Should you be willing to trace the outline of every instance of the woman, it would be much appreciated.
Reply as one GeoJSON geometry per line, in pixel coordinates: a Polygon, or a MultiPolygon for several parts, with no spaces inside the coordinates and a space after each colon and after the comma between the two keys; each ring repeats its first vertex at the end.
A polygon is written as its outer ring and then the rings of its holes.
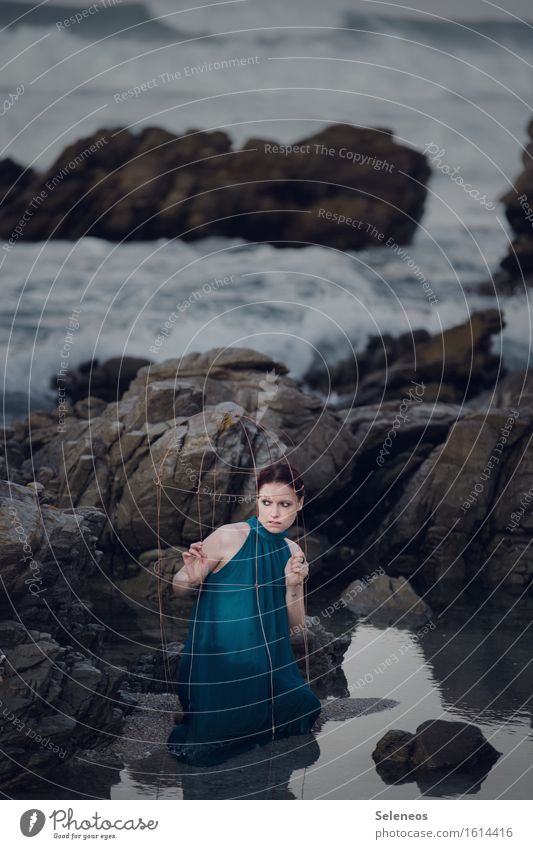
{"type": "Polygon", "coordinates": [[[288,462],[277,462],[262,470],[257,477],[257,514],[245,521],[222,526],[183,553],[184,565],[173,578],[173,591],[183,596],[197,587],[199,594],[192,612],[188,635],[181,657],[178,678],[178,692],[184,713],[182,722],[173,728],[167,741],[168,751],[192,765],[213,765],[256,744],[280,737],[309,732],[320,712],[320,702],[305,682],[297,666],[290,643],[289,629],[303,628],[305,621],[303,583],[310,570],[300,546],[283,536],[303,507],[304,487],[300,473],[288,462]]]}

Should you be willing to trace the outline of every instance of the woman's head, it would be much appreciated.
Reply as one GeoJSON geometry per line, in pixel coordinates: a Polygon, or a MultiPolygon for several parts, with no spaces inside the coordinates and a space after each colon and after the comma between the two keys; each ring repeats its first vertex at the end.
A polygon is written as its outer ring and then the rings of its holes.
{"type": "Polygon", "coordinates": [[[305,493],[304,485],[301,474],[295,467],[286,461],[278,461],[266,467],[259,472],[257,479],[258,508],[257,513],[259,521],[269,530],[275,533],[284,531],[294,523],[298,511],[302,509],[305,493]]]}

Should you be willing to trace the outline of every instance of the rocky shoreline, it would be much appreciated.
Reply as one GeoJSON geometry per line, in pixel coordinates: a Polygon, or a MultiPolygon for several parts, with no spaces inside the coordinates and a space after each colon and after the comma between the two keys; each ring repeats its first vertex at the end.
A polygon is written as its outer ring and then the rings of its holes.
{"type": "MultiPolygon", "coordinates": [[[[386,577],[361,593],[353,610],[363,617],[395,597],[392,620],[413,627],[467,587],[480,599],[496,591],[517,595],[532,592],[533,558],[528,547],[532,528],[528,512],[510,526],[533,471],[528,447],[533,420],[533,387],[530,371],[512,372],[495,381],[495,365],[488,341],[503,325],[492,309],[450,332],[439,365],[436,342],[424,336],[418,346],[417,372],[404,351],[392,364],[392,381],[385,404],[374,397],[383,375],[372,341],[363,357],[363,405],[333,408],[291,377],[287,366],[250,349],[218,349],[141,367],[117,403],[89,397],[70,405],[65,433],[58,433],[56,413],[39,411],[5,429],[5,444],[0,491],[0,532],[3,587],[0,647],[6,659],[0,694],[4,709],[0,730],[6,753],[1,772],[6,789],[24,781],[22,770],[47,770],[60,756],[69,758],[98,731],[114,737],[145,694],[165,692],[164,666],[175,677],[188,613],[187,604],[171,595],[170,582],[183,548],[197,538],[198,480],[203,486],[199,517],[204,529],[249,515],[253,485],[251,449],[258,467],[289,452],[292,460],[306,471],[308,492],[307,523],[314,529],[307,539],[314,589],[341,572],[349,591],[374,565],[385,564],[386,577]],[[104,626],[94,620],[94,607],[102,597],[103,581],[141,611],[136,624],[147,646],[157,646],[158,602],[155,470],[168,496],[160,513],[162,603],[168,620],[166,654],[152,648],[131,666],[101,660],[104,626]],[[276,390],[262,409],[261,428],[254,419],[265,373],[277,373],[276,390]],[[443,368],[449,402],[436,400],[433,376],[443,368]],[[471,339],[472,384],[478,393],[462,398],[468,386],[464,352],[471,339]],[[399,578],[407,594],[403,610],[398,604],[403,595],[392,582],[399,578]],[[27,729],[40,738],[33,747],[26,746],[27,729]],[[415,376],[420,391],[405,394],[415,376]],[[42,744],[48,738],[64,755],[42,744]],[[424,596],[425,605],[413,604],[418,594],[424,596]],[[217,498],[231,492],[240,499],[217,498]]],[[[350,637],[333,637],[318,618],[308,620],[313,684],[321,698],[347,696],[341,665],[350,637]]],[[[294,637],[294,650],[303,671],[303,639],[294,637]]],[[[339,379],[346,393],[351,389],[343,366],[339,379]]]]}

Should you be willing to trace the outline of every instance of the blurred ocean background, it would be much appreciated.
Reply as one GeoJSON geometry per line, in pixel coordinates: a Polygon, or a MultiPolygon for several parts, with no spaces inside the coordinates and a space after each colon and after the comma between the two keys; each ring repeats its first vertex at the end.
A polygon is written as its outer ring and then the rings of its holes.
{"type": "MultiPolygon", "coordinates": [[[[16,244],[10,252],[0,251],[3,306],[0,320],[5,420],[57,402],[48,380],[58,371],[69,318],[74,308],[82,309],[71,349],[70,368],[84,360],[126,354],[162,359],[219,345],[251,347],[272,354],[290,367],[293,376],[303,376],[318,349],[330,364],[365,345],[370,333],[400,333],[422,326],[433,332],[465,321],[473,309],[496,305],[495,298],[475,293],[474,284],[489,279],[507,250],[509,231],[498,198],[519,174],[530,109],[533,49],[532,24],[509,15],[504,18],[493,5],[476,3],[477,19],[452,22],[425,10],[417,14],[391,4],[342,0],[321,4],[304,0],[232,0],[190,8],[162,2],[108,4],[78,23],[58,25],[83,5],[46,3],[32,12],[30,3],[0,3],[1,101],[23,84],[25,90],[0,120],[0,154],[41,171],[47,168],[66,145],[101,128],[161,126],[179,135],[192,128],[225,130],[238,146],[251,136],[292,143],[336,122],[392,129],[397,140],[422,151],[429,143],[444,151],[441,159],[496,205],[490,211],[436,167],[430,180],[425,214],[409,254],[430,282],[439,302],[431,305],[404,260],[385,246],[351,254],[324,247],[289,249],[220,238],[186,244],[174,239],[116,245],[97,239],[16,244]],[[231,274],[233,283],[216,289],[188,309],[155,355],[149,350],[172,310],[202,285],[231,274]],[[210,72],[206,64],[242,57],[258,57],[248,64],[210,72]],[[118,102],[115,95],[157,77],[160,84],[118,102]]],[[[508,325],[496,345],[509,369],[527,364],[530,350],[530,313],[525,293],[499,299],[508,325]]]]}

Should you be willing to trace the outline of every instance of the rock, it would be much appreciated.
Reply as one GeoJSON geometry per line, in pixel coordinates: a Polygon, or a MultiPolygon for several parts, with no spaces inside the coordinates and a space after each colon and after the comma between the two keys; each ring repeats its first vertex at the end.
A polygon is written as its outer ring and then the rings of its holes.
{"type": "Polygon", "coordinates": [[[390,772],[394,771],[407,770],[407,766],[414,739],[414,734],[397,729],[390,729],[379,741],[372,755],[373,760],[379,765],[386,768],[390,772]]]}
{"type": "MultiPolygon", "coordinates": [[[[533,170],[531,157],[532,141],[527,144],[522,157],[525,168],[514,181],[514,186],[503,194],[499,199],[504,204],[506,217],[515,235],[511,243],[507,254],[500,263],[500,270],[495,274],[490,282],[483,283],[480,287],[482,291],[496,291],[502,294],[508,295],[533,285],[533,170]]],[[[533,137],[531,120],[527,129],[531,140],[533,137]]]]}
{"type": "Polygon", "coordinates": [[[98,573],[98,555],[94,546],[106,519],[102,511],[89,507],[62,510],[40,503],[38,491],[0,480],[0,562],[5,598],[0,598],[0,614],[11,617],[13,604],[22,623],[48,631],[57,638],[66,627],[90,648],[96,648],[101,638],[102,626],[86,627],[90,618],[89,606],[80,600],[89,588],[92,577],[98,573]]]}
{"type": "Polygon", "coordinates": [[[68,504],[95,506],[107,510],[110,522],[99,542],[104,546],[112,543],[114,532],[125,541],[129,550],[145,551],[158,546],[155,531],[157,523],[156,480],[167,495],[161,499],[160,532],[167,545],[187,545],[197,540],[200,526],[206,535],[213,526],[246,518],[252,513],[255,490],[253,470],[288,454],[292,463],[305,470],[308,495],[318,492],[324,500],[350,479],[349,462],[355,448],[351,433],[343,427],[341,418],[315,397],[308,395],[287,373],[286,367],[255,351],[234,348],[213,350],[142,368],[119,403],[111,403],[92,421],[74,420],[68,423],[68,440],[51,428],[39,430],[41,447],[21,467],[27,475],[34,466],[53,468],[56,477],[46,485],[56,493],[58,507],[68,504]],[[265,375],[276,375],[266,386],[265,375]]]}
{"type": "Polygon", "coordinates": [[[498,751],[488,742],[479,728],[469,723],[440,720],[427,720],[417,727],[410,755],[410,763],[416,768],[428,769],[453,768],[461,769],[487,759],[493,763],[499,755],[498,751]]]}
{"type": "Polygon", "coordinates": [[[415,627],[422,625],[430,619],[432,615],[431,608],[419,597],[405,577],[391,578],[387,575],[378,575],[371,582],[367,583],[357,580],[351,583],[342,594],[341,599],[346,606],[355,614],[367,617],[372,624],[384,627],[390,626],[399,627],[415,627]]]}
{"type": "Polygon", "coordinates": [[[483,392],[469,400],[469,408],[479,412],[492,411],[496,409],[505,410],[518,409],[529,412],[533,412],[533,369],[520,369],[511,372],[498,381],[497,385],[483,392]]]}
{"type": "Polygon", "coordinates": [[[37,172],[31,167],[22,165],[7,157],[0,161],[0,188],[2,192],[3,202],[8,203],[13,201],[16,195],[23,191],[27,191],[29,188],[38,178],[37,172]],[[8,197],[11,193],[11,198],[8,197]]]}
{"type": "MultiPolygon", "coordinates": [[[[139,357],[126,356],[122,357],[112,357],[100,365],[98,358],[80,363],[75,372],[69,372],[61,382],[61,387],[72,401],[79,401],[85,399],[89,396],[109,402],[118,400],[129,386],[140,368],[150,364],[151,360],[139,357]]],[[[50,378],[50,388],[55,389],[58,383],[57,375],[50,378]]],[[[93,411],[93,415],[98,413],[93,411]]]]}
{"type": "Polygon", "coordinates": [[[407,780],[417,780],[426,773],[434,771],[453,775],[463,772],[483,775],[489,770],[501,754],[486,740],[480,729],[472,724],[442,720],[427,720],[418,726],[414,734],[396,729],[389,730],[379,741],[372,755],[381,778],[388,783],[397,783],[402,776],[407,780]]]}
{"type": "Polygon", "coordinates": [[[176,690],[176,685],[181,655],[184,643],[180,641],[167,642],[164,652],[160,647],[154,652],[147,653],[140,658],[128,681],[129,686],[137,693],[165,693],[171,690],[176,690]]]}
{"type": "MultiPolygon", "coordinates": [[[[111,241],[179,238],[190,240],[216,236],[273,242],[280,246],[301,246],[311,242],[343,249],[357,249],[370,244],[380,244],[390,236],[399,245],[410,241],[422,214],[430,169],[426,155],[395,141],[389,128],[364,129],[338,123],[298,142],[298,152],[279,152],[270,140],[251,138],[240,151],[232,151],[230,137],[223,132],[190,131],[178,137],[158,127],[146,127],[136,134],[126,128],[104,128],[69,145],[44,174],[35,175],[5,202],[0,215],[0,232],[4,241],[66,239],[91,236],[111,241]],[[13,230],[36,194],[43,199],[19,236],[13,230]],[[339,223],[340,215],[350,220],[339,223]],[[85,203],[73,203],[82,196],[85,203]]],[[[17,166],[6,160],[0,163],[0,175],[14,172],[17,166]]]]}
{"type": "Polygon", "coordinates": [[[3,433],[3,437],[0,441],[0,480],[5,480],[9,479],[15,483],[23,484],[25,482],[23,476],[19,470],[25,456],[23,449],[16,437],[16,431],[14,427],[0,429],[3,433]]]}
{"type": "Polygon", "coordinates": [[[321,698],[331,695],[345,696],[349,693],[346,678],[342,669],[342,663],[345,653],[351,642],[351,637],[347,635],[336,636],[329,632],[319,623],[314,622],[310,616],[306,617],[307,630],[295,630],[291,635],[291,645],[300,670],[305,680],[308,680],[313,691],[321,698]],[[306,656],[306,639],[307,641],[307,659],[306,656]]]}
{"type": "Polygon", "coordinates": [[[472,411],[467,406],[413,401],[409,399],[408,409],[402,411],[405,419],[399,419],[400,403],[386,402],[377,406],[369,405],[339,412],[353,435],[357,450],[350,465],[352,477],[351,483],[334,495],[323,506],[321,501],[315,504],[314,519],[316,528],[326,528],[329,539],[343,539],[343,546],[324,543],[319,566],[321,580],[324,575],[332,577],[342,572],[346,579],[361,577],[366,578],[380,564],[388,571],[388,531],[381,541],[379,553],[386,560],[379,560],[375,548],[365,543],[364,550],[367,554],[361,555],[363,540],[371,542],[381,522],[380,517],[386,516],[403,497],[403,493],[410,480],[432,452],[445,441],[452,426],[472,411]]]}
{"type": "MultiPolygon", "coordinates": [[[[137,560],[129,557],[123,565],[114,558],[112,563],[108,562],[107,567],[113,576],[113,580],[120,588],[123,617],[135,617],[137,638],[147,645],[160,644],[161,638],[160,605],[167,639],[177,640],[183,631],[184,621],[190,611],[194,597],[191,593],[191,599],[175,596],[172,591],[172,580],[175,573],[184,564],[180,553],[184,550],[180,546],[162,550],[159,581],[157,571],[158,562],[156,550],[143,552],[137,560]]],[[[152,677],[158,677],[156,673],[151,672],[152,677]]]]}
{"type": "Polygon", "coordinates": [[[530,372],[522,370],[507,375],[494,387],[469,400],[467,405],[430,404],[409,400],[400,419],[400,403],[388,402],[340,411],[352,431],[358,448],[353,461],[350,499],[342,494],[329,500],[326,511],[318,504],[314,524],[328,528],[328,536],[343,540],[344,545],[321,556],[320,576],[341,572],[352,577],[366,577],[378,564],[392,577],[404,577],[433,608],[441,607],[464,590],[478,601],[497,589],[515,594],[533,592],[533,560],[528,539],[532,529],[528,504],[533,503],[531,455],[527,435],[533,425],[533,378],[530,372]]]}
{"type": "Polygon", "coordinates": [[[375,404],[395,399],[398,404],[402,397],[416,392],[417,401],[460,404],[478,394],[487,387],[493,387],[499,377],[503,376],[500,358],[491,352],[492,337],[500,332],[505,325],[503,316],[496,308],[473,313],[468,321],[432,336],[424,330],[402,335],[395,340],[388,336],[371,337],[364,352],[356,355],[357,369],[353,358],[336,364],[332,372],[325,371],[323,364],[316,362],[304,378],[311,388],[327,391],[331,378],[331,387],[341,396],[334,406],[338,409],[358,405],[375,404]]]}
{"type": "Polygon", "coordinates": [[[29,483],[28,482],[27,487],[39,498],[43,493],[45,488],[43,484],[37,481],[33,481],[29,483]]]}
{"type": "Polygon", "coordinates": [[[362,716],[394,708],[400,703],[396,700],[383,698],[353,699],[355,698],[337,698],[333,699],[323,700],[323,704],[321,712],[312,729],[315,732],[321,730],[324,725],[327,721],[344,721],[358,716],[362,716]]]}
{"type": "Polygon", "coordinates": [[[527,507],[528,493],[533,474],[533,455],[528,449],[533,420],[533,412],[511,409],[485,413],[471,412],[455,424],[444,443],[435,447],[417,469],[404,481],[384,519],[370,536],[376,540],[375,556],[389,574],[405,576],[432,605],[437,606],[467,586],[478,598],[498,588],[521,594],[530,586],[533,575],[533,556],[528,540],[533,527],[527,507]],[[513,515],[519,519],[513,527],[513,515]]]}
{"type": "Polygon", "coordinates": [[[0,742],[5,756],[0,767],[2,786],[12,788],[27,785],[31,771],[43,775],[71,756],[76,746],[91,738],[92,729],[115,731],[121,727],[122,711],[115,696],[125,673],[97,659],[102,647],[104,625],[92,621],[92,602],[84,596],[90,593],[100,554],[94,547],[105,520],[105,513],[92,507],[59,509],[42,503],[39,488],[0,481],[0,565],[3,592],[0,600],[0,651],[5,657],[0,683],[0,701],[3,711],[0,721],[0,742]],[[70,638],[76,646],[62,643],[70,638]],[[18,621],[12,621],[14,611],[18,621]]]}
{"type": "Polygon", "coordinates": [[[121,673],[68,647],[63,647],[49,635],[33,631],[28,633],[19,622],[5,621],[0,625],[0,642],[6,657],[5,673],[0,686],[0,701],[2,708],[0,719],[0,742],[4,756],[0,764],[0,779],[4,789],[25,788],[32,779],[32,774],[45,775],[68,761],[78,746],[94,738],[95,731],[117,733],[123,718],[118,695],[121,673]]]}

